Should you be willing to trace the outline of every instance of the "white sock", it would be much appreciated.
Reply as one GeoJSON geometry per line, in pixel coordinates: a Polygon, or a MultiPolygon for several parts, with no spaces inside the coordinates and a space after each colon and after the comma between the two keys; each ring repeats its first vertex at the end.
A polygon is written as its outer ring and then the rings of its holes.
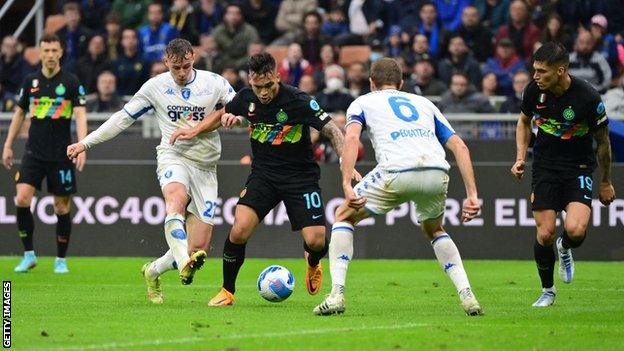
{"type": "Polygon", "coordinates": [[[189,259],[188,250],[187,234],[185,230],[185,218],[180,214],[168,214],[165,219],[164,227],[166,240],[177,266],[178,270],[182,269],[189,259]]]}
{"type": "Polygon", "coordinates": [[[346,280],[346,276],[349,263],[353,257],[353,238],[354,226],[347,222],[337,222],[332,225],[331,239],[329,247],[330,271],[332,282],[332,294],[340,293],[344,293],[344,288],[346,280]]]}
{"type": "Polygon", "coordinates": [[[458,293],[464,289],[470,288],[470,284],[463,266],[459,252],[451,237],[446,233],[445,233],[431,241],[435,254],[441,267],[451,280],[457,289],[458,293]]]}
{"type": "Polygon", "coordinates": [[[172,250],[168,250],[164,255],[152,262],[148,268],[148,274],[153,278],[155,278],[170,270],[176,269],[177,265],[174,259],[173,255],[172,250]]]}

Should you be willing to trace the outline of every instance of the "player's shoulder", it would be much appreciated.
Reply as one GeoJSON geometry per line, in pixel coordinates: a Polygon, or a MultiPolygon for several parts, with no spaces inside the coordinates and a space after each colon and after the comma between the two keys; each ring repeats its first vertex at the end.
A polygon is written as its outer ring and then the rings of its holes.
{"type": "Polygon", "coordinates": [[[282,84],[281,89],[283,89],[280,100],[287,105],[293,108],[299,108],[305,106],[309,106],[316,110],[318,103],[311,96],[295,87],[286,84],[282,84]]]}
{"type": "Polygon", "coordinates": [[[40,79],[41,77],[41,72],[38,70],[39,71],[35,71],[28,74],[23,78],[23,84],[28,86],[35,83],[32,82],[36,79],[40,79]]]}
{"type": "Polygon", "coordinates": [[[531,80],[527,85],[523,93],[523,99],[529,99],[534,97],[540,90],[535,80],[531,80]]]}
{"type": "Polygon", "coordinates": [[[578,78],[574,76],[570,75],[572,80],[571,89],[573,89],[575,93],[577,93],[579,97],[584,98],[591,100],[596,98],[600,98],[600,93],[588,82],[583,79],[578,78]]]}

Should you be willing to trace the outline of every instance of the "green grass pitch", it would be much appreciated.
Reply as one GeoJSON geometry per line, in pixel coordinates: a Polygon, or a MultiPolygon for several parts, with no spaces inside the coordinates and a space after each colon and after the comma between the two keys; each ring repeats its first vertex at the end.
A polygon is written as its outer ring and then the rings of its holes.
{"type": "Polygon", "coordinates": [[[355,260],[350,266],[347,289],[347,309],[344,315],[323,317],[313,316],[311,310],[331,288],[326,259],[325,284],[319,296],[308,296],[303,283],[304,259],[247,259],[238,278],[237,304],[229,308],[208,308],[205,303],[218,291],[221,281],[221,260],[211,259],[197,275],[192,286],[181,286],[174,271],[164,275],[165,304],[158,307],[147,302],[143,281],[139,271],[146,258],[72,258],[68,260],[71,272],[65,276],[52,274],[53,258],[40,258],[38,267],[26,275],[12,272],[18,258],[0,258],[0,277],[12,281],[12,305],[13,349],[21,350],[328,350],[624,350],[624,264],[620,262],[578,262],[575,282],[566,286],[556,278],[559,299],[554,307],[543,309],[532,308],[531,304],[539,295],[538,278],[532,261],[466,261],[465,265],[474,290],[486,313],[483,317],[468,317],[464,315],[453,287],[434,260],[355,260]],[[265,301],[257,294],[255,283],[258,273],[269,264],[282,264],[292,271],[296,280],[295,292],[287,301],[275,304],[265,301]]]}

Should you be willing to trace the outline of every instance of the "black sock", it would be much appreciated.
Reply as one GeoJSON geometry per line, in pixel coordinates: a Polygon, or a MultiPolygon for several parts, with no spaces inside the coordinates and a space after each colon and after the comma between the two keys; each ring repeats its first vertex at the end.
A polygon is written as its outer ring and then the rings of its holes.
{"type": "Polygon", "coordinates": [[[537,265],[538,271],[543,288],[552,288],[554,285],[554,280],[553,275],[554,273],[555,255],[552,244],[548,246],[543,246],[536,241],[534,245],[534,251],[535,261],[537,265]]]}
{"type": "Polygon", "coordinates": [[[568,233],[564,230],[561,236],[562,240],[562,245],[565,249],[576,248],[580,247],[583,242],[584,242],[586,235],[583,235],[583,238],[580,240],[574,240],[569,237],[568,233]]]}
{"type": "Polygon", "coordinates": [[[57,249],[57,257],[65,258],[68,247],[71,231],[71,220],[70,213],[61,215],[57,214],[58,221],[56,227],[57,249]]]}
{"type": "Polygon", "coordinates": [[[228,235],[228,237],[225,242],[223,254],[223,287],[231,293],[235,293],[235,283],[240,268],[244,262],[245,258],[245,250],[246,244],[235,244],[231,242],[228,235]]]}
{"type": "Polygon", "coordinates": [[[29,207],[17,207],[17,214],[18,234],[23,244],[25,251],[32,251],[33,249],[34,219],[29,207]]]}
{"type": "Polygon", "coordinates": [[[314,251],[304,242],[304,250],[309,253],[308,260],[308,264],[312,267],[313,267],[317,266],[322,258],[327,254],[329,246],[329,241],[326,236],[324,247],[320,250],[322,251],[314,251]]]}

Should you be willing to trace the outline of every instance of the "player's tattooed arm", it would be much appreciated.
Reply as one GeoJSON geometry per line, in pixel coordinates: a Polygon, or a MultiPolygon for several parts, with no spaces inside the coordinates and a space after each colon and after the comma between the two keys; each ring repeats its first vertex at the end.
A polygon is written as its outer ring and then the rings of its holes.
{"type": "Polygon", "coordinates": [[[603,127],[593,131],[593,136],[597,143],[597,161],[602,173],[599,189],[599,200],[605,205],[609,205],[615,198],[615,194],[613,186],[611,182],[611,150],[609,136],[607,127],[603,127]]]}
{"type": "Polygon", "coordinates": [[[344,136],[342,132],[336,125],[333,121],[330,121],[322,128],[321,133],[325,136],[330,140],[332,144],[334,149],[339,157],[342,157],[343,148],[344,144],[344,136]]]}

